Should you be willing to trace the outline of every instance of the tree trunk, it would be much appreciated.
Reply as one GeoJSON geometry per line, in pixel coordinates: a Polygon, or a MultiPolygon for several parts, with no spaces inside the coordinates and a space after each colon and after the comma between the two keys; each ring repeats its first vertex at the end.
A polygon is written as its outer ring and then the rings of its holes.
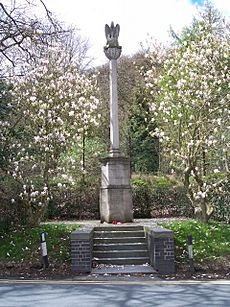
{"type": "Polygon", "coordinates": [[[48,201],[43,201],[43,203],[41,207],[38,207],[36,204],[36,208],[33,210],[31,202],[28,200],[26,200],[24,204],[25,208],[25,221],[27,226],[29,227],[33,227],[39,225],[43,218],[47,210],[48,206],[48,201]]]}
{"type": "Polygon", "coordinates": [[[34,226],[33,212],[31,203],[27,197],[24,201],[25,217],[25,221],[26,225],[30,227],[34,226]]]}
{"type": "Polygon", "coordinates": [[[201,200],[195,204],[194,205],[194,214],[196,219],[204,223],[207,223],[212,215],[214,210],[212,206],[204,199],[201,200]]]}

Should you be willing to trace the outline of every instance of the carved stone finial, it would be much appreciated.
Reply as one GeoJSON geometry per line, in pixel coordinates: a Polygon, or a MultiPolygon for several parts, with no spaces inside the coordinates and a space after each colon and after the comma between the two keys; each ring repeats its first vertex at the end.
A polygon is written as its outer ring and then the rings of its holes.
{"type": "Polygon", "coordinates": [[[118,23],[115,27],[113,22],[111,22],[111,26],[109,27],[106,23],[105,28],[105,35],[107,40],[106,47],[119,47],[118,38],[120,30],[120,27],[118,23]]]}
{"type": "Polygon", "coordinates": [[[113,22],[111,22],[111,26],[105,25],[105,34],[107,42],[105,48],[104,46],[104,51],[106,56],[109,60],[113,60],[113,59],[117,60],[120,56],[121,54],[122,48],[123,47],[119,46],[118,39],[120,28],[119,24],[118,23],[115,27],[113,22]]]}

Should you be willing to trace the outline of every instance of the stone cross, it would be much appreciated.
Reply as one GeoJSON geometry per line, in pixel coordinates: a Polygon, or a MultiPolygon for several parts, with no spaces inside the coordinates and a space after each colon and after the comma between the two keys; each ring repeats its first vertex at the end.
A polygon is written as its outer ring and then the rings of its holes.
{"type": "Polygon", "coordinates": [[[120,27],[117,23],[116,27],[112,21],[111,26],[105,25],[105,32],[107,43],[104,48],[104,52],[106,56],[110,61],[110,157],[120,157],[119,131],[118,110],[117,82],[117,59],[120,57],[122,49],[118,42],[118,38],[120,30],[120,27]]]}

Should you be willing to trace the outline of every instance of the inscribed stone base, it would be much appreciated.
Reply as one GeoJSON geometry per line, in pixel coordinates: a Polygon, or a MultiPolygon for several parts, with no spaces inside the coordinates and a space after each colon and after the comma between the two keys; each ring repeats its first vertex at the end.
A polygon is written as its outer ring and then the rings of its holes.
{"type": "Polygon", "coordinates": [[[109,157],[102,160],[102,175],[101,180],[100,203],[100,209],[101,221],[110,223],[114,221],[123,222],[129,222],[133,221],[133,213],[132,194],[130,184],[130,161],[128,158],[120,157],[109,157]]]}
{"type": "Polygon", "coordinates": [[[132,222],[133,220],[132,194],[130,188],[118,188],[112,187],[114,188],[101,188],[100,212],[101,217],[101,221],[104,222],[104,221],[110,223],[114,221],[121,222],[132,222]]]}

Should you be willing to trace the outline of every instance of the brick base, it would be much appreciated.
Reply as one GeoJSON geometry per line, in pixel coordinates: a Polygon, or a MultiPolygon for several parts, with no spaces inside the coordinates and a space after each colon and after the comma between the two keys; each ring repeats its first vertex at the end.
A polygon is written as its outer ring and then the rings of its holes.
{"type": "Polygon", "coordinates": [[[162,228],[153,228],[145,227],[146,234],[148,242],[148,246],[151,266],[152,265],[159,273],[166,274],[174,273],[175,271],[175,262],[174,247],[174,243],[173,232],[170,230],[162,228]]]}
{"type": "Polygon", "coordinates": [[[71,235],[71,270],[72,272],[83,273],[90,273],[92,268],[92,264],[93,244],[93,228],[89,228],[91,229],[83,229],[74,231],[71,235]]]}
{"type": "MultiPolygon", "coordinates": [[[[175,272],[174,237],[174,233],[170,230],[162,228],[153,228],[145,227],[146,237],[147,237],[150,262],[154,269],[163,274],[169,274],[175,272]]],[[[90,273],[92,268],[93,242],[93,237],[94,229],[90,228],[84,229],[74,231],[71,235],[71,268],[72,272],[81,273],[90,273]]]]}

